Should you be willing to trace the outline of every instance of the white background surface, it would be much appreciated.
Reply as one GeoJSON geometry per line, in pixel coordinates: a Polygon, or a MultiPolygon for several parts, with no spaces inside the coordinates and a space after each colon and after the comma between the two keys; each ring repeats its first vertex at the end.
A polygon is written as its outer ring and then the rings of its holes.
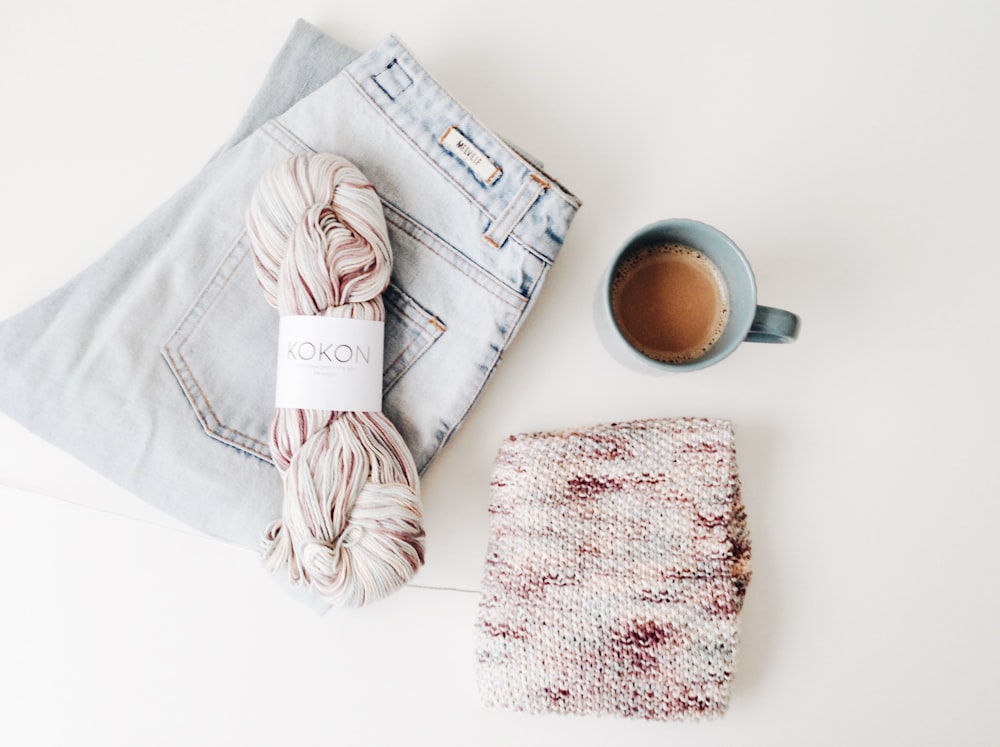
{"type": "Polygon", "coordinates": [[[483,399],[423,482],[430,559],[413,586],[368,609],[317,615],[294,602],[260,569],[256,555],[203,537],[157,513],[0,415],[0,722],[4,745],[471,745],[976,745],[997,744],[1000,653],[997,592],[1000,572],[996,289],[1000,268],[995,216],[1000,195],[1000,6],[991,0],[791,2],[406,2],[28,1],[2,0],[0,21],[0,317],[13,313],[76,274],[197,171],[231,130],[298,15],[361,51],[395,32],[448,89],[492,128],[541,159],[585,203],[538,304],[483,399]],[[529,716],[481,708],[474,689],[472,641],[493,453],[506,434],[638,417],[684,415],[732,418],[753,541],[754,573],[743,614],[743,647],[729,715],[706,724],[642,723],[623,719],[529,716]],[[747,345],[712,370],[668,378],[643,377],[616,364],[599,345],[590,316],[593,290],[614,248],[634,229],[662,217],[696,217],[722,228],[744,248],[756,270],[761,301],[800,313],[803,336],[791,347],[747,345]]]}

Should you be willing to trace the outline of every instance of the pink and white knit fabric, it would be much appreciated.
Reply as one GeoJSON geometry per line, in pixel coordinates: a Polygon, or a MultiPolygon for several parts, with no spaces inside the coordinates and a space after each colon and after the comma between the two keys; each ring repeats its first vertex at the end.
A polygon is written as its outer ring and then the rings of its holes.
{"type": "Polygon", "coordinates": [[[688,418],[634,421],[559,432],[511,436],[498,451],[491,485],[490,532],[476,631],[477,679],[483,704],[537,713],[609,714],[646,719],[696,718],[721,715],[727,709],[738,644],[738,616],[750,576],[750,544],[736,467],[733,429],[727,421],[688,418]]]}

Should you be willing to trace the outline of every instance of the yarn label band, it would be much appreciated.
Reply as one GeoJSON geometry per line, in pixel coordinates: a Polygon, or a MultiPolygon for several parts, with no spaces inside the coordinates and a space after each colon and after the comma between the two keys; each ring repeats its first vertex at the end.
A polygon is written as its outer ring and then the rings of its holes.
{"type": "Polygon", "coordinates": [[[381,411],[384,332],[384,322],[316,316],[282,316],[280,320],[275,405],[280,408],[311,409],[335,411],[376,412],[381,411]]]}

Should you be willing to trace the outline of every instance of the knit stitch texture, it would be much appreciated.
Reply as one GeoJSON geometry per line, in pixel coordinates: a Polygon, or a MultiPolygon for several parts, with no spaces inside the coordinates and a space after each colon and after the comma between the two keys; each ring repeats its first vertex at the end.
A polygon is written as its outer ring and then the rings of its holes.
{"type": "Polygon", "coordinates": [[[736,466],[733,430],[727,421],[685,418],[635,421],[557,432],[511,436],[498,451],[491,484],[490,531],[476,630],[477,682],[483,704],[536,713],[606,714],[645,719],[701,718],[722,715],[728,705],[738,643],[738,616],[750,576],[750,546],[736,466]]]}

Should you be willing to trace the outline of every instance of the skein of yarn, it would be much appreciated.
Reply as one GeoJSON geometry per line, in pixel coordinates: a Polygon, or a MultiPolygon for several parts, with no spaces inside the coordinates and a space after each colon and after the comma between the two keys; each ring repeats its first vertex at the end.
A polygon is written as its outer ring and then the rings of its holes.
{"type": "MultiPolygon", "coordinates": [[[[424,563],[424,536],[417,470],[410,452],[392,422],[380,411],[357,412],[277,407],[271,428],[271,454],[283,478],[283,515],[265,530],[264,563],[271,572],[287,564],[293,584],[306,584],[334,606],[360,606],[383,597],[405,584],[424,563]]],[[[257,186],[247,210],[247,224],[258,281],[268,302],[283,316],[310,316],[384,321],[383,293],[389,282],[393,259],[382,207],[374,188],[356,166],[341,156],[322,153],[299,155],[268,173],[257,186]]]]}

